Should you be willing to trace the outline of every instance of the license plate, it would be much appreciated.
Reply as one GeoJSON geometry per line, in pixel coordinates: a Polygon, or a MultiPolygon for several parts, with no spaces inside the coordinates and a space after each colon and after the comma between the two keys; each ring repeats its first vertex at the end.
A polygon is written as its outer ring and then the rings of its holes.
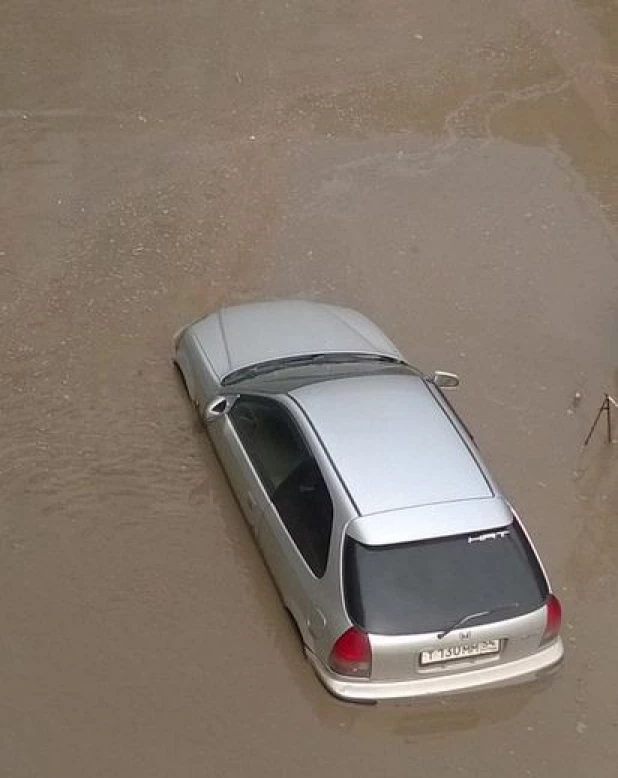
{"type": "Polygon", "coordinates": [[[492,640],[480,641],[476,643],[451,645],[443,648],[430,650],[421,652],[420,661],[420,665],[426,665],[442,663],[474,657],[500,653],[500,640],[492,640]]]}

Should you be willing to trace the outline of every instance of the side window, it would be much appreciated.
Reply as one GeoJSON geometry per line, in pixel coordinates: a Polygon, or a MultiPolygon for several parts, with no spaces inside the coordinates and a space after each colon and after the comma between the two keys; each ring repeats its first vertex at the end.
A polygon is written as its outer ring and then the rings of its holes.
{"type": "Polygon", "coordinates": [[[283,406],[273,400],[259,397],[240,397],[230,411],[229,417],[283,523],[302,556],[316,576],[321,577],[325,571],[330,543],[333,515],[333,505],[328,489],[314,457],[292,419],[283,406]]]}

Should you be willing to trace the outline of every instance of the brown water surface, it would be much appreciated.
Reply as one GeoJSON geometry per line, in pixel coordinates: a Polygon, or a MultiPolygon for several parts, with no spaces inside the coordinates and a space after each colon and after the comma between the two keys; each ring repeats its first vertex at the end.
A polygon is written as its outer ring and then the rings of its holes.
{"type": "Polygon", "coordinates": [[[0,589],[0,769],[7,778],[222,776],[554,776],[614,778],[618,761],[618,674],[613,656],[618,642],[618,454],[599,430],[585,451],[581,446],[605,391],[618,393],[618,6],[614,0],[423,1],[349,0],[103,2],[5,0],[0,27],[0,589]],[[311,673],[202,430],[170,365],[171,336],[183,323],[222,304],[273,296],[305,297],[349,304],[371,315],[419,367],[456,370],[464,380],[456,401],[494,472],[527,521],[565,607],[566,665],[553,684],[427,704],[354,707],[330,699],[311,673]]]}

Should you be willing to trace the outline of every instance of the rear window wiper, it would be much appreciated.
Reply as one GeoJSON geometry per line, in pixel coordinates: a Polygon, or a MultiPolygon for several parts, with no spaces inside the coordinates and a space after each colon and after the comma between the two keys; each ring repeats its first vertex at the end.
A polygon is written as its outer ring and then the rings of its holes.
{"type": "Polygon", "coordinates": [[[520,607],[520,602],[513,602],[504,605],[498,606],[494,608],[474,613],[467,614],[460,617],[454,621],[436,636],[438,639],[442,639],[453,630],[474,619],[492,615],[499,612],[506,611],[520,607]]]}

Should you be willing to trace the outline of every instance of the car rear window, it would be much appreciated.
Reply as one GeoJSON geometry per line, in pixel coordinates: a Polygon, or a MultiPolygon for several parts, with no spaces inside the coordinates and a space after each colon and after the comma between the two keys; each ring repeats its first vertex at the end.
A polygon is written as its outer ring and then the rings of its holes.
{"type": "Polygon", "coordinates": [[[467,616],[489,611],[488,615],[465,619],[465,627],[513,617],[541,607],[548,592],[546,580],[528,541],[516,520],[512,525],[487,532],[385,546],[369,546],[347,537],[344,549],[344,587],[348,613],[354,623],[371,633],[389,635],[417,634],[445,630],[467,616]]]}

